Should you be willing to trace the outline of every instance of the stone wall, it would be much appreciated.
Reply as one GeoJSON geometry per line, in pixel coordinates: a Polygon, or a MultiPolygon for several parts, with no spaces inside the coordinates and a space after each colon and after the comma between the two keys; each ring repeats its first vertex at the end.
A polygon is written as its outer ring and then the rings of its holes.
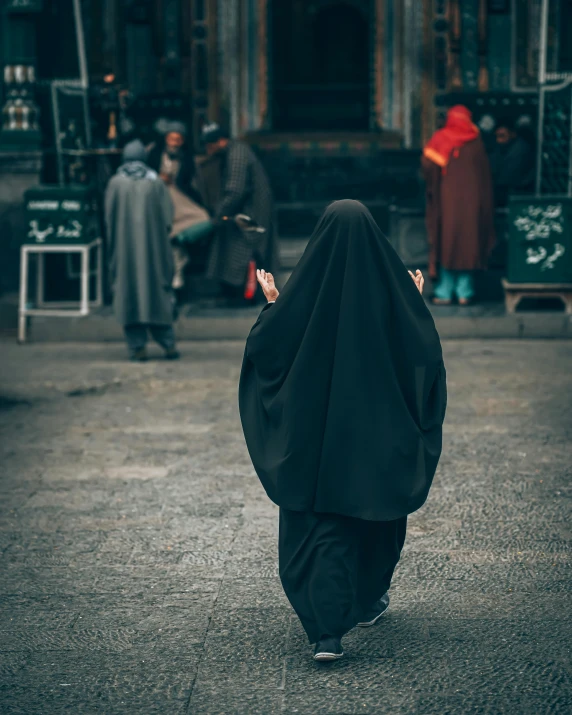
{"type": "Polygon", "coordinates": [[[41,152],[35,152],[27,154],[20,154],[0,153],[0,293],[4,293],[18,290],[19,280],[19,250],[26,237],[26,229],[23,198],[26,190],[39,182],[39,178],[41,163],[41,152]]]}

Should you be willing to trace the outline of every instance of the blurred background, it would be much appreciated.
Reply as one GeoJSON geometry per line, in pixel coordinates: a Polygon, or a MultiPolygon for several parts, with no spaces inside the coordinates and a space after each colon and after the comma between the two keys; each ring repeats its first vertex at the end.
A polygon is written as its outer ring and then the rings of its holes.
{"type": "MultiPolygon", "coordinates": [[[[214,121],[252,146],[268,172],[276,203],[283,280],[298,260],[316,220],[329,200],[350,196],[365,202],[406,263],[422,269],[428,261],[424,221],[424,189],[419,170],[421,148],[443,121],[448,106],[461,103],[470,108],[492,158],[497,148],[498,124],[509,122],[527,147],[534,165],[528,185],[496,192],[498,244],[478,292],[484,300],[502,301],[501,277],[507,273],[509,194],[571,196],[572,4],[570,0],[48,0],[3,0],[0,16],[3,80],[1,85],[2,127],[0,134],[0,290],[7,320],[13,320],[14,296],[18,289],[20,252],[36,214],[26,210],[26,190],[42,185],[31,198],[88,196],[94,216],[100,209],[105,185],[117,167],[122,146],[136,135],[147,144],[156,141],[166,121],[181,120],[188,128],[187,143],[201,163],[201,126],[214,121]],[[62,189],[54,194],[41,194],[49,186],[62,189]]],[[[47,300],[67,299],[79,291],[79,270],[62,256],[46,258],[45,290],[47,300]]],[[[199,279],[204,261],[192,261],[191,295],[209,294],[199,279]]],[[[517,266],[509,277],[515,282],[544,280],[547,276],[521,275],[517,266]]],[[[572,264],[551,279],[561,283],[572,279],[572,264]]],[[[104,234],[101,224],[92,232],[104,234]]]]}
{"type": "MultiPolygon", "coordinates": [[[[439,714],[571,715],[570,608],[572,383],[572,0],[0,0],[0,713],[104,713],[108,715],[439,714]],[[476,304],[430,306],[444,349],[449,395],[443,456],[427,507],[413,515],[386,622],[377,629],[347,635],[348,656],[340,668],[317,670],[280,583],[276,553],[278,513],[263,494],[247,453],[238,414],[237,391],[245,340],[260,309],[249,254],[247,279],[231,308],[208,276],[209,242],[191,244],[176,305],[163,308],[171,291],[158,291],[162,319],[140,318],[129,338],[111,308],[104,199],[126,143],[140,137],[142,155],[162,176],[168,135],[185,154],[175,156],[170,192],[182,185],[183,164],[201,178],[211,163],[204,136],[230,137],[257,177],[278,244],[278,282],[287,281],[327,203],[340,197],[363,200],[407,266],[428,272],[422,149],[457,103],[470,109],[484,141],[492,169],[496,242],[487,270],[475,270],[476,304]],[[177,342],[140,347],[148,323],[166,329],[172,306],[177,342]],[[510,181],[499,177],[516,154],[510,181]]],[[[154,269],[166,232],[145,238],[138,204],[122,228],[132,295],[168,283],[154,269]],[[147,244],[148,271],[129,258],[147,244]]],[[[464,242],[475,222],[463,221],[458,244],[464,242]]],[[[186,171],[187,204],[195,195],[186,171]]]]}

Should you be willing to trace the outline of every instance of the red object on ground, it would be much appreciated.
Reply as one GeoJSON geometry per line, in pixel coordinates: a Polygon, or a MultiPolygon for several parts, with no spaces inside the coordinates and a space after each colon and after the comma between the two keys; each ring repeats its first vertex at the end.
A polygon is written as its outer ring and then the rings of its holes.
{"type": "Polygon", "coordinates": [[[254,298],[256,291],[256,263],[254,260],[250,260],[248,265],[246,282],[244,296],[245,300],[251,300],[254,298]]]}

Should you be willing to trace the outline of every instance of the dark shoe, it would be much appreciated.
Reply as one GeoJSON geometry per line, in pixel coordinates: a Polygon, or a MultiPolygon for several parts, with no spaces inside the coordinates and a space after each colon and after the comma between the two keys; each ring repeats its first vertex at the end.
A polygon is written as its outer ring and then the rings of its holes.
{"type": "Polygon", "coordinates": [[[333,637],[324,637],[316,644],[314,654],[314,660],[320,662],[330,662],[342,658],[344,654],[341,642],[341,639],[333,637]]]}
{"type": "Polygon", "coordinates": [[[177,288],[173,289],[174,301],[177,307],[179,307],[185,303],[185,287],[180,287],[182,288],[177,288]]]}
{"type": "Polygon", "coordinates": [[[364,616],[364,621],[358,623],[357,627],[373,627],[389,608],[389,594],[385,593],[364,616]]]}
{"type": "Polygon", "coordinates": [[[165,352],[165,358],[168,360],[177,360],[180,358],[180,354],[178,350],[175,348],[171,348],[165,352]]]}
{"type": "Polygon", "coordinates": [[[143,362],[147,361],[148,357],[147,352],[145,348],[141,348],[133,352],[130,356],[130,360],[136,362],[143,362]]]}

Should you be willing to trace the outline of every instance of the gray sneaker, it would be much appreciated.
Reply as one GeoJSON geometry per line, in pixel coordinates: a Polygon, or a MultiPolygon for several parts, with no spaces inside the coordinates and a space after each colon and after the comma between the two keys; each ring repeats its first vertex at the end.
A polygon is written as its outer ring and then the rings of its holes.
{"type": "Polygon", "coordinates": [[[316,644],[314,654],[314,660],[321,662],[330,662],[342,658],[344,654],[341,642],[341,639],[333,637],[324,637],[316,644]]]}
{"type": "Polygon", "coordinates": [[[389,594],[386,592],[364,616],[364,621],[358,623],[357,627],[369,627],[374,626],[389,608],[389,594]]]}

